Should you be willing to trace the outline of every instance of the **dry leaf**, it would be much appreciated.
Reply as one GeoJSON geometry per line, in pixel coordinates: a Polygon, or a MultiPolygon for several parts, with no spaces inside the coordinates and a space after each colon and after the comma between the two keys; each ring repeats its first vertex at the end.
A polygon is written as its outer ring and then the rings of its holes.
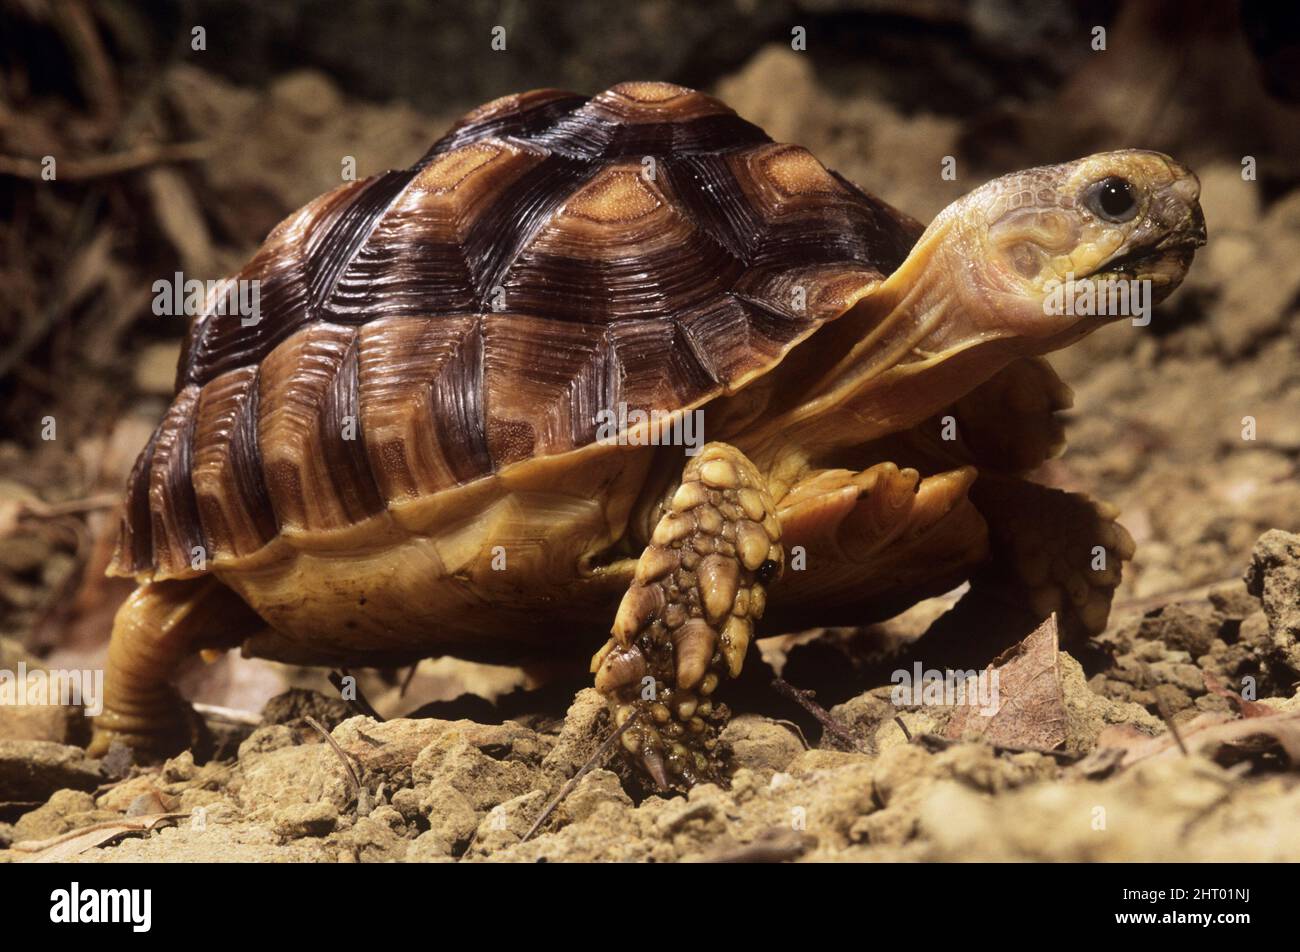
{"type": "MultiPolygon", "coordinates": [[[[1190,752],[1204,755],[1225,766],[1269,753],[1282,755],[1291,767],[1300,766],[1300,712],[1280,713],[1239,719],[1223,713],[1208,712],[1178,726],[1179,735],[1190,752]]],[[[1176,739],[1170,731],[1154,736],[1143,734],[1125,724],[1105,729],[1099,737],[1096,751],[1077,767],[1085,774],[1094,773],[1101,762],[1107,758],[1120,770],[1151,759],[1183,756],[1176,739]],[[1115,750],[1122,751],[1123,756],[1114,764],[1115,750]]]]}
{"type": "Polygon", "coordinates": [[[994,661],[984,672],[989,677],[996,675],[995,689],[991,694],[992,703],[988,709],[972,704],[958,705],[943,734],[949,738],[976,737],[995,745],[1051,750],[1060,746],[1066,739],[1066,707],[1058,669],[1059,635],[1054,614],[1016,646],[994,661]]]}
{"type": "Polygon", "coordinates": [[[32,854],[22,858],[18,862],[33,863],[60,862],[76,856],[90,849],[105,845],[126,835],[151,831],[163,822],[189,816],[185,813],[161,813],[127,818],[97,824],[44,841],[26,841],[14,844],[12,848],[15,852],[32,854]]]}

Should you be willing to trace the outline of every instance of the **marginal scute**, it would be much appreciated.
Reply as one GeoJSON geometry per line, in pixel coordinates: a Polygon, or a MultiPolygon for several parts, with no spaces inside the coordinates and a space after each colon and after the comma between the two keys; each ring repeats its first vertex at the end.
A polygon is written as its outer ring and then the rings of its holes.
{"type": "Polygon", "coordinates": [[[273,538],[277,529],[265,487],[257,441],[257,367],[235,369],[211,381],[200,393],[195,426],[192,479],[203,531],[210,544],[212,558],[249,555],[273,538]]]}
{"type": "Polygon", "coordinates": [[[191,384],[180,392],[160,425],[150,461],[148,489],[149,507],[152,520],[152,557],[153,563],[174,576],[195,573],[195,548],[202,562],[206,562],[207,550],[191,480],[194,421],[200,388],[191,384]]]}

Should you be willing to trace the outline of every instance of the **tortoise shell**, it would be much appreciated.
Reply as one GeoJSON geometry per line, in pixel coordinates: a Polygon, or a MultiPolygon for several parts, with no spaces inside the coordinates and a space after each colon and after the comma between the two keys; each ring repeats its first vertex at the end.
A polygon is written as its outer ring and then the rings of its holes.
{"type": "Polygon", "coordinates": [[[616,407],[671,413],[734,391],[776,365],[788,350],[847,309],[900,264],[921,232],[921,225],[851,184],[798,146],[778,144],[713,97],[666,83],[625,83],[591,98],[549,89],[505,97],[467,114],[412,167],[341,185],[284,220],[232,281],[259,281],[260,309],[255,324],[210,302],[191,327],[178,370],[176,397],[132,470],[113,573],[149,578],[187,577],[205,571],[207,561],[248,556],[286,530],[326,531],[355,525],[395,504],[499,473],[506,467],[575,450],[596,440],[598,410],[616,407]]]}

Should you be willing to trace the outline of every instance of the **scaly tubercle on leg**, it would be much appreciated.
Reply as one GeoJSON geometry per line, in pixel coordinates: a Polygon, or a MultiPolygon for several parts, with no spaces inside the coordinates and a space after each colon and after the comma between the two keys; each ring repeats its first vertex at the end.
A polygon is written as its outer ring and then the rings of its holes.
{"type": "Polygon", "coordinates": [[[660,790],[722,779],[718,736],[730,713],[713,695],[723,678],[738,676],[766,600],[765,585],[780,575],[783,559],[779,521],[761,475],[745,456],[730,445],[709,443],[685,468],[683,476],[636,567],[634,579],[618,609],[610,640],[592,660],[597,689],[611,698],[617,727],[635,714],[639,722],[623,734],[622,745],[632,761],[646,771],[660,790]]]}

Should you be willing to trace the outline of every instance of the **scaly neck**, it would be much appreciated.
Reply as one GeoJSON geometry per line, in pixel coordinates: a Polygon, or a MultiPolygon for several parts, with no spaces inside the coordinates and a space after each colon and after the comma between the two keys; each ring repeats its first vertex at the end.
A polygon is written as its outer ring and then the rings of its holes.
{"type": "MultiPolygon", "coordinates": [[[[788,485],[828,455],[912,427],[944,409],[1020,355],[1011,340],[967,336],[954,330],[972,327],[964,311],[968,305],[953,283],[962,276],[952,265],[952,254],[966,250],[951,233],[952,221],[939,219],[928,229],[901,267],[863,300],[800,346],[814,354],[844,353],[790,404],[782,403],[781,390],[790,391],[789,380],[777,384],[768,407],[773,410],[754,422],[739,442],[768,473],[776,486],[788,485]]],[[[807,363],[791,373],[807,373],[807,363]]]]}

